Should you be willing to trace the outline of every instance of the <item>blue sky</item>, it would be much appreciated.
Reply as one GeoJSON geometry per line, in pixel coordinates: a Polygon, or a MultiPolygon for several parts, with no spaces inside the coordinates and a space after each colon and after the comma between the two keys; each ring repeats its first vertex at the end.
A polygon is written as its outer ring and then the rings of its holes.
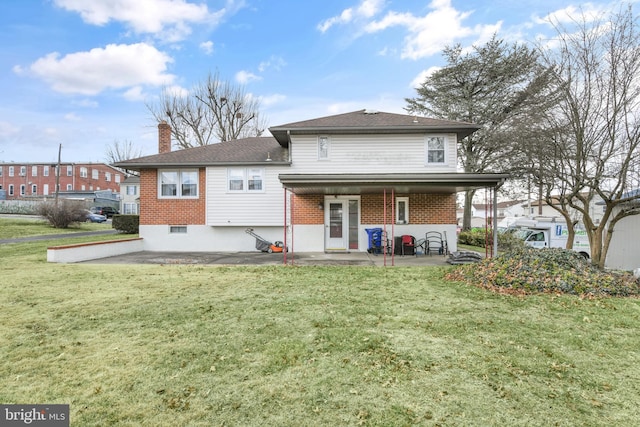
{"type": "Polygon", "coordinates": [[[185,92],[210,73],[218,73],[221,78],[243,86],[248,94],[259,99],[269,126],[368,108],[404,114],[405,98],[416,96],[415,88],[429,71],[443,65],[442,48],[458,43],[465,47],[486,42],[494,33],[508,41],[531,42],[554,35],[547,21],[550,16],[564,21],[582,11],[601,13],[619,8],[620,2],[571,3],[563,0],[340,0],[1,0],[0,11],[0,162],[49,162],[57,159],[58,145],[62,144],[62,161],[104,161],[107,147],[117,141],[130,141],[146,155],[157,153],[157,127],[144,103],[156,100],[163,87],[185,92]]]}

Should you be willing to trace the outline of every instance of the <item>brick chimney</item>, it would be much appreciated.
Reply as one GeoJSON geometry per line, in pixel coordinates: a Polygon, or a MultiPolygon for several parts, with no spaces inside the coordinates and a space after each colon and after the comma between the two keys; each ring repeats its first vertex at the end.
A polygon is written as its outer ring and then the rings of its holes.
{"type": "Polygon", "coordinates": [[[158,138],[159,136],[158,149],[160,154],[171,152],[171,127],[166,121],[162,120],[158,126],[158,138]]]}

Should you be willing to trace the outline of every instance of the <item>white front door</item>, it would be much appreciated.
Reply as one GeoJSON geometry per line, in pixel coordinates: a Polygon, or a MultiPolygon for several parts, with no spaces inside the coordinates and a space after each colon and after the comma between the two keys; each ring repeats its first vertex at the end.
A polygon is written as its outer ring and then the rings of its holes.
{"type": "Polygon", "coordinates": [[[347,227],[346,220],[348,216],[346,213],[346,206],[348,202],[344,200],[330,200],[325,205],[325,228],[326,232],[325,245],[325,250],[347,250],[347,227]]]}
{"type": "Polygon", "coordinates": [[[49,186],[48,184],[44,184],[43,189],[43,195],[47,196],[48,194],[49,196],[49,186]]]}
{"type": "Polygon", "coordinates": [[[358,249],[359,204],[359,200],[353,197],[340,199],[332,198],[325,198],[325,250],[346,251],[352,249],[358,249]]]}

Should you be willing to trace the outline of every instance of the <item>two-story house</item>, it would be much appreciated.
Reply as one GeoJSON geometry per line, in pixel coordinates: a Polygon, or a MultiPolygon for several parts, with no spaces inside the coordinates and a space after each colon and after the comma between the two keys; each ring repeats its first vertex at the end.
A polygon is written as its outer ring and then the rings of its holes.
{"type": "Polygon", "coordinates": [[[120,213],[138,215],[139,211],[140,178],[136,176],[130,176],[125,178],[120,187],[120,213]]]}
{"type": "Polygon", "coordinates": [[[171,152],[171,128],[164,122],[159,125],[159,154],[120,162],[115,166],[140,172],[140,235],[144,240],[145,251],[254,251],[254,239],[244,231],[250,227],[267,240],[282,241],[297,251],[367,251],[369,244],[367,228],[383,227],[389,237],[410,234],[420,239],[428,231],[437,231],[447,234],[450,251],[456,249],[456,193],[471,188],[495,187],[508,177],[504,174],[470,174],[457,172],[457,142],[479,129],[474,124],[365,110],[270,127],[271,136],[248,138],[171,152]]]}
{"type": "Polygon", "coordinates": [[[50,196],[56,193],[56,183],[58,179],[58,192],[90,192],[104,190],[109,190],[113,192],[119,192],[120,183],[124,176],[123,172],[109,165],[102,163],[61,163],[59,173],[57,164],[43,163],[0,163],[0,189],[7,200],[35,197],[50,196]]]}

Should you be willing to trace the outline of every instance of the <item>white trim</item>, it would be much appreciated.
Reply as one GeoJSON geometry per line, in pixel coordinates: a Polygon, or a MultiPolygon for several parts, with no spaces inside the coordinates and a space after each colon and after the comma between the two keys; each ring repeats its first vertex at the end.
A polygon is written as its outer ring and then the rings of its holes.
{"type": "MultiPolygon", "coordinates": [[[[448,166],[448,155],[447,157],[448,140],[447,135],[441,134],[432,134],[425,136],[424,150],[425,150],[424,156],[425,165],[430,166],[438,166],[436,167],[444,166],[448,166]],[[440,139],[443,144],[442,150],[443,152],[442,161],[429,161],[429,143],[435,139],[440,139]]],[[[435,151],[441,151],[439,150],[432,150],[435,151]]]]}
{"type": "Polygon", "coordinates": [[[317,159],[321,161],[325,161],[330,159],[331,145],[331,139],[327,136],[318,136],[317,141],[317,159]],[[322,140],[326,143],[324,150],[322,147],[322,140]]]}
{"type": "Polygon", "coordinates": [[[396,197],[396,205],[395,209],[396,215],[396,224],[409,224],[409,197],[396,197]],[[400,217],[400,203],[404,203],[405,207],[404,212],[404,217],[400,217]]]}
{"type": "Polygon", "coordinates": [[[199,169],[158,169],[157,182],[158,199],[198,199],[200,194],[199,175],[199,169]],[[163,173],[176,173],[176,183],[168,183],[166,185],[175,184],[175,195],[163,195],[162,188],[163,183],[162,178],[163,173]],[[195,173],[195,195],[182,195],[183,185],[185,184],[183,181],[183,173],[195,173]]]}
{"type": "Polygon", "coordinates": [[[264,193],[266,185],[265,174],[265,168],[243,167],[227,167],[226,190],[227,193],[264,193]],[[259,174],[260,189],[249,189],[251,180],[252,177],[257,177],[259,174]],[[232,171],[233,173],[234,182],[242,179],[241,183],[242,187],[241,189],[231,189],[231,183],[232,171]]]}

